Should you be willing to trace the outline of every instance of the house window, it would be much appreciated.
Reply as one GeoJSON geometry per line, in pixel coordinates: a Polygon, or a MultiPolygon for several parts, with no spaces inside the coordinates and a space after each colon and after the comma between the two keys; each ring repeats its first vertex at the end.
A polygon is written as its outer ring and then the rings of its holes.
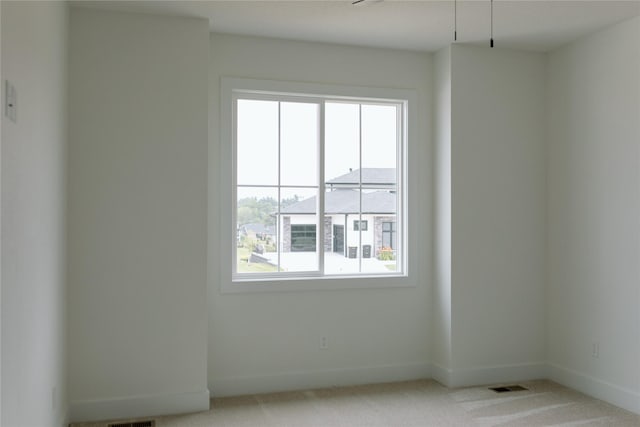
{"type": "Polygon", "coordinates": [[[358,220],[354,220],[353,227],[354,231],[368,231],[368,220],[364,220],[360,221],[358,220]]]}
{"type": "Polygon", "coordinates": [[[384,248],[395,249],[395,242],[396,226],[395,222],[382,222],[382,247],[384,248]]]}
{"type": "Polygon", "coordinates": [[[230,136],[233,142],[233,193],[235,201],[232,214],[234,241],[233,280],[240,280],[291,277],[325,277],[404,274],[403,234],[395,232],[403,222],[405,121],[407,101],[395,99],[372,99],[234,89],[231,93],[233,129],[230,136]],[[393,257],[380,251],[387,246],[393,249],[393,257]],[[388,220],[380,226],[379,217],[388,220]]]}

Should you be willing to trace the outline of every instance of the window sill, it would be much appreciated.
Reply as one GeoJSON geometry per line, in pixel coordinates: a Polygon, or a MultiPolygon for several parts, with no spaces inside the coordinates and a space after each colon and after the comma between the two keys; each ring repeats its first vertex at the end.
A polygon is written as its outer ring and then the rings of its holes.
{"type": "Polygon", "coordinates": [[[402,274],[391,274],[383,276],[378,275],[372,276],[325,276],[321,277],[261,278],[246,278],[223,281],[220,290],[222,294],[274,292],[327,291],[363,289],[391,289],[416,287],[416,282],[412,277],[402,274]]]}

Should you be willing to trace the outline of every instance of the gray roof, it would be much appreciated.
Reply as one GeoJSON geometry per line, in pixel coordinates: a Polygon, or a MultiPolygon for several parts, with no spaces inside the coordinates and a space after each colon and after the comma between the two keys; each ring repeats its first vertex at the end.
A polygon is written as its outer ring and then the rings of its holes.
{"type": "MultiPolygon", "coordinates": [[[[339,190],[330,191],[325,194],[325,214],[351,214],[359,212],[359,193],[357,190],[345,189],[337,189],[339,190]]],[[[362,192],[362,214],[395,214],[396,210],[396,194],[388,191],[362,192]]],[[[316,196],[297,202],[282,209],[281,214],[316,214],[316,196]]]]}
{"type": "MultiPolygon", "coordinates": [[[[362,168],[362,184],[370,186],[373,185],[382,185],[387,186],[396,184],[396,168],[362,168]]],[[[350,172],[327,181],[327,185],[358,185],[360,177],[359,169],[350,172]]]]}

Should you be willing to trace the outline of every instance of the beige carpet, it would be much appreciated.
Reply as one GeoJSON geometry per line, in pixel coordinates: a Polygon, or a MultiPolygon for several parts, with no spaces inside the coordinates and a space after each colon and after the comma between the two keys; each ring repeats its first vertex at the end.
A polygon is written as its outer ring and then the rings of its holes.
{"type": "MultiPolygon", "coordinates": [[[[425,426],[583,426],[640,427],[640,416],[631,413],[548,381],[520,382],[530,390],[498,394],[484,387],[448,389],[432,380],[406,382],[245,396],[241,397],[212,399],[211,411],[186,415],[156,418],[158,427],[252,427],[257,426],[290,427],[425,426]]],[[[74,427],[103,427],[105,423],[83,424],[74,425],[74,427]]]]}

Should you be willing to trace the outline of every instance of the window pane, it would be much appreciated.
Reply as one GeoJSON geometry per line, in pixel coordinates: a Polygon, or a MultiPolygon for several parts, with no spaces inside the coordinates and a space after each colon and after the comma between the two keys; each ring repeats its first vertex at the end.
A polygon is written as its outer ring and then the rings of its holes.
{"type": "Polygon", "coordinates": [[[237,184],[242,185],[278,185],[278,102],[271,101],[241,100],[237,101],[237,184]]]}
{"type": "Polygon", "coordinates": [[[385,105],[362,105],[362,168],[396,168],[397,152],[397,107],[385,105]]]}
{"type": "Polygon", "coordinates": [[[342,185],[350,181],[351,185],[358,184],[357,175],[360,160],[359,139],[359,104],[327,102],[325,106],[325,180],[328,188],[342,185]]]}
{"type": "Polygon", "coordinates": [[[237,192],[237,221],[236,264],[238,273],[261,273],[277,271],[277,241],[276,218],[278,193],[276,188],[238,187],[237,192]]]}
{"type": "Polygon", "coordinates": [[[283,271],[295,272],[296,271],[318,271],[318,260],[317,245],[322,242],[318,242],[317,209],[317,189],[301,188],[281,188],[280,237],[280,265],[283,271]]]}
{"type": "Polygon", "coordinates": [[[318,185],[318,155],[319,133],[319,104],[282,102],[281,107],[281,181],[282,185],[318,185]]]}
{"type": "Polygon", "coordinates": [[[397,205],[397,149],[398,145],[397,124],[397,106],[379,105],[362,105],[362,149],[363,183],[364,190],[363,197],[363,212],[370,213],[373,217],[370,228],[373,239],[371,261],[362,264],[362,273],[380,272],[381,266],[384,272],[397,272],[399,243],[396,231],[397,205]]]}

